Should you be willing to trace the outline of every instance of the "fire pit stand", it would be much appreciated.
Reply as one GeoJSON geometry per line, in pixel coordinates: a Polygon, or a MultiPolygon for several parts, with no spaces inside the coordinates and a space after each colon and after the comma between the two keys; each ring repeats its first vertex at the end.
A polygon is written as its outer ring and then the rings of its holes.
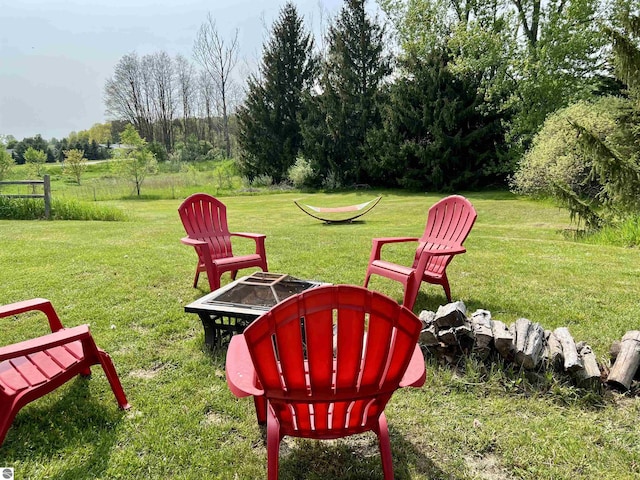
{"type": "Polygon", "coordinates": [[[223,339],[229,339],[233,334],[240,333],[253,321],[281,301],[291,296],[324,284],[321,282],[302,280],[283,274],[264,272],[257,272],[251,275],[243,277],[216,290],[185,306],[185,312],[198,314],[203,324],[205,336],[205,343],[210,349],[222,343],[223,339]]]}

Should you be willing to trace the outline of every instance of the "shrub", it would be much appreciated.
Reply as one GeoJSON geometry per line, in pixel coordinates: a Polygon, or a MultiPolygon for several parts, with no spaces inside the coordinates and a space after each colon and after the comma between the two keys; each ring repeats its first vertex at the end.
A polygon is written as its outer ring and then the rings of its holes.
{"type": "Polygon", "coordinates": [[[342,181],[340,180],[340,176],[336,171],[330,170],[323,180],[322,185],[325,190],[334,190],[342,188],[342,181]]]}
{"type": "Polygon", "coordinates": [[[273,179],[271,176],[267,175],[259,175],[255,177],[250,181],[250,185],[252,188],[269,187],[273,185],[273,179]]]}
{"type": "Polygon", "coordinates": [[[609,137],[616,127],[615,109],[622,100],[612,97],[604,97],[593,103],[581,102],[560,110],[548,117],[539,133],[535,136],[532,147],[522,158],[517,169],[510,182],[511,189],[516,193],[531,196],[552,197],[558,184],[565,185],[584,198],[594,199],[598,189],[590,177],[591,165],[590,160],[581,147],[576,130],[572,124],[578,122],[584,125],[604,138],[609,137]]]}
{"type": "Polygon", "coordinates": [[[603,97],[593,102],[580,102],[558,111],[548,117],[539,133],[535,137],[531,148],[523,157],[516,172],[510,180],[510,187],[514,193],[536,197],[545,197],[554,198],[559,205],[570,209],[571,218],[584,223],[588,229],[599,229],[604,222],[613,220],[612,212],[603,211],[601,207],[606,198],[606,187],[602,178],[594,174],[593,155],[587,151],[576,128],[578,124],[592,132],[603,142],[620,151],[624,149],[619,140],[618,111],[629,101],[616,97],[603,97]]]}
{"type": "Polygon", "coordinates": [[[301,188],[307,186],[311,186],[315,174],[310,162],[303,157],[298,157],[294,165],[289,168],[287,176],[291,183],[297,188],[301,188]]]}

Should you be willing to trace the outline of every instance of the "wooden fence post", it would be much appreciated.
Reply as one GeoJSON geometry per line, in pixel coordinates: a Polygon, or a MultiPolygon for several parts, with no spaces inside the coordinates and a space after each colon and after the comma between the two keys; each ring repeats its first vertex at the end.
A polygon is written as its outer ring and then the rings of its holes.
{"type": "Polygon", "coordinates": [[[2,194],[1,197],[16,198],[40,198],[44,199],[44,215],[45,219],[50,219],[51,213],[51,190],[50,175],[43,175],[43,180],[24,180],[4,181],[0,181],[0,185],[31,185],[33,189],[33,194],[2,194]],[[44,190],[43,194],[36,194],[35,191],[36,185],[43,185],[44,190]]]}
{"type": "Polygon", "coordinates": [[[45,219],[50,219],[51,207],[51,192],[50,179],[50,175],[46,174],[48,175],[44,175],[44,201],[45,215],[45,219]]]}

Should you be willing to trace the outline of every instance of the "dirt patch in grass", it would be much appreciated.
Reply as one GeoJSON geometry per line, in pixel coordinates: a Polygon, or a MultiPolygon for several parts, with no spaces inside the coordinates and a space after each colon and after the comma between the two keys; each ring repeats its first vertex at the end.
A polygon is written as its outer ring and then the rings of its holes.
{"type": "Polygon", "coordinates": [[[142,369],[134,370],[129,373],[129,376],[133,377],[133,378],[146,380],[151,379],[158,375],[166,366],[164,363],[158,363],[153,365],[148,369],[142,369]]]}
{"type": "Polygon", "coordinates": [[[475,478],[486,480],[509,480],[513,478],[513,476],[504,471],[501,467],[498,458],[494,455],[489,454],[481,457],[469,456],[465,458],[465,463],[475,478]]]}

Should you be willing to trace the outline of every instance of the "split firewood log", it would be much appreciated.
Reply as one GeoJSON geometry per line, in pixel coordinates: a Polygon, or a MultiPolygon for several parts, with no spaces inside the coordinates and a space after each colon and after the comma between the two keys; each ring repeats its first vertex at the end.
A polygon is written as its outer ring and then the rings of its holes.
{"type": "Polygon", "coordinates": [[[595,355],[590,346],[583,342],[579,342],[576,346],[582,363],[584,368],[576,372],[575,377],[580,386],[592,388],[601,384],[601,372],[595,355]]]}
{"type": "Polygon", "coordinates": [[[479,309],[471,315],[471,323],[473,330],[474,338],[475,342],[473,348],[473,352],[483,359],[487,358],[492,349],[494,337],[492,327],[491,313],[487,310],[483,310],[479,309]]]}
{"type": "Polygon", "coordinates": [[[564,359],[562,351],[562,346],[558,338],[553,331],[549,330],[545,332],[546,343],[544,356],[546,361],[551,368],[555,370],[560,370],[564,363],[564,359]]]}
{"type": "Polygon", "coordinates": [[[510,359],[512,355],[513,341],[513,335],[503,322],[496,320],[492,320],[492,331],[494,338],[494,344],[497,351],[506,359],[510,359]]]}
{"type": "Polygon", "coordinates": [[[583,365],[581,363],[574,340],[567,327],[559,327],[554,330],[554,333],[558,339],[562,347],[562,351],[564,360],[564,370],[570,372],[574,372],[582,369],[583,365]]]}
{"type": "Polygon", "coordinates": [[[620,350],[613,366],[612,366],[607,379],[607,383],[615,388],[623,390],[628,390],[640,364],[640,331],[629,331],[623,337],[620,343],[620,350]]]}
{"type": "Polygon", "coordinates": [[[519,318],[515,324],[515,337],[513,340],[516,362],[521,365],[526,369],[531,370],[537,367],[540,361],[544,347],[544,331],[538,323],[533,323],[529,320],[525,318],[519,318]]]}
{"type": "Polygon", "coordinates": [[[466,306],[462,301],[458,301],[439,307],[435,315],[435,323],[439,329],[444,329],[452,327],[457,327],[463,325],[466,319],[466,306]]]}

